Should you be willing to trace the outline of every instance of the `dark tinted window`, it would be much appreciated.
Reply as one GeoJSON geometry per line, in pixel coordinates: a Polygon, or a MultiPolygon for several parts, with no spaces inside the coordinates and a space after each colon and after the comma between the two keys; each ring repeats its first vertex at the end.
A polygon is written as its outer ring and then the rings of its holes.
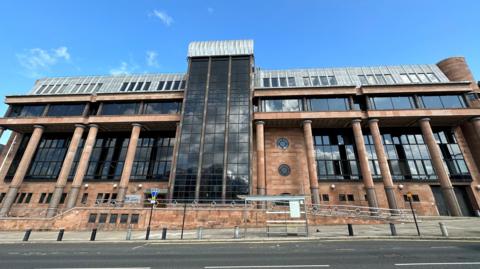
{"type": "Polygon", "coordinates": [[[101,215],[100,213],[99,219],[99,223],[106,223],[107,218],[108,214],[104,213],[102,213],[101,215]]]}
{"type": "Polygon", "coordinates": [[[420,97],[425,108],[441,109],[442,108],[463,108],[467,107],[467,106],[462,95],[444,95],[442,96],[422,96],[420,97]]]}
{"type": "Polygon", "coordinates": [[[128,222],[128,216],[130,215],[126,214],[121,214],[120,221],[121,224],[124,224],[128,222]]]}
{"type": "Polygon", "coordinates": [[[180,103],[178,102],[156,102],[154,103],[146,103],[145,106],[144,114],[172,114],[179,113],[180,109],[180,103]]]}
{"type": "Polygon", "coordinates": [[[395,97],[373,97],[371,98],[373,109],[383,110],[396,109],[411,109],[415,108],[414,102],[412,97],[408,96],[397,96],[395,97]]]}
{"type": "Polygon", "coordinates": [[[139,218],[139,214],[133,214],[131,215],[131,219],[130,223],[133,224],[138,224],[139,218]]]}
{"type": "Polygon", "coordinates": [[[42,115],[45,108],[45,105],[12,105],[9,117],[31,117],[40,116],[42,115]]]}
{"type": "Polygon", "coordinates": [[[50,106],[47,113],[48,116],[81,116],[83,113],[85,106],[85,104],[56,104],[54,105],[50,105],[50,106]]]}
{"type": "Polygon", "coordinates": [[[111,214],[110,216],[109,223],[111,224],[115,224],[117,220],[118,216],[118,214],[111,214]]]}
{"type": "Polygon", "coordinates": [[[102,109],[101,114],[104,115],[130,115],[137,114],[139,105],[139,103],[104,103],[102,109]]]}
{"type": "Polygon", "coordinates": [[[349,109],[348,100],[347,98],[316,98],[314,99],[310,99],[310,107],[312,111],[342,111],[347,110],[349,109]]]}
{"type": "Polygon", "coordinates": [[[88,223],[94,223],[96,222],[97,214],[90,214],[89,216],[88,223]]]}

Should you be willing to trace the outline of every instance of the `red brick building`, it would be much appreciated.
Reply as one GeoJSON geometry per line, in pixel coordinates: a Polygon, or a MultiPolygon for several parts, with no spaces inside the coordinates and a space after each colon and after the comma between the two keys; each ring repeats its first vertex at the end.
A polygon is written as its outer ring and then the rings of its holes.
{"type": "MultiPolygon", "coordinates": [[[[126,216],[135,223],[144,221],[143,213],[135,214],[149,196],[151,187],[159,189],[163,206],[168,207],[181,203],[203,203],[230,204],[242,195],[306,195],[308,203],[324,205],[353,205],[397,209],[406,207],[406,193],[412,193],[414,207],[421,215],[473,215],[479,210],[480,194],[480,115],[478,87],[463,57],[448,58],[436,64],[343,68],[321,68],[278,70],[263,70],[254,65],[253,40],[194,42],[188,48],[188,69],[186,74],[152,74],[86,77],[48,78],[38,80],[29,94],[5,97],[10,109],[0,121],[1,130],[12,130],[11,135],[0,157],[0,223],[13,222],[19,218],[54,219],[72,209],[83,209],[79,222],[85,222],[91,208],[107,206],[121,212],[108,221],[114,224],[126,216]]],[[[67,216],[71,222],[76,216],[67,216]]]]}

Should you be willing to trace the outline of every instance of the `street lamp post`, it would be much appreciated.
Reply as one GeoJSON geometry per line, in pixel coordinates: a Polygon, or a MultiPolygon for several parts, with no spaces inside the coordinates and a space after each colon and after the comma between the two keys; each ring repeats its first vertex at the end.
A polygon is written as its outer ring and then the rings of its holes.
{"type": "Polygon", "coordinates": [[[157,202],[156,198],[159,192],[159,189],[155,189],[153,187],[150,191],[151,196],[150,201],[151,207],[150,211],[148,224],[146,234],[145,240],[149,240],[150,233],[151,227],[151,223],[153,212],[154,206],[155,206],[157,202]]]}

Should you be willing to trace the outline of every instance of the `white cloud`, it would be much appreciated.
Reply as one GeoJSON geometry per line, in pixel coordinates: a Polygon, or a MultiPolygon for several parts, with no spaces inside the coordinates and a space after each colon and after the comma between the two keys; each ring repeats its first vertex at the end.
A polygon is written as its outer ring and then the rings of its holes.
{"type": "Polygon", "coordinates": [[[146,54],[146,61],[148,66],[153,67],[159,67],[158,58],[158,53],[154,51],[147,51],[146,54]]]}
{"type": "Polygon", "coordinates": [[[122,61],[124,62],[121,62],[120,66],[110,69],[109,73],[114,76],[125,75],[131,74],[133,70],[137,69],[136,68],[135,66],[131,66],[126,62],[122,61]]]}
{"type": "Polygon", "coordinates": [[[172,17],[168,15],[165,11],[158,10],[154,10],[152,15],[160,19],[166,26],[170,26],[173,22],[174,21],[172,17]]]}
{"type": "Polygon", "coordinates": [[[209,14],[213,14],[214,13],[214,9],[212,7],[208,7],[207,10],[209,14]]]}
{"type": "Polygon", "coordinates": [[[64,46],[54,49],[45,50],[40,48],[34,48],[26,50],[22,53],[16,54],[17,58],[22,66],[28,71],[28,75],[32,77],[37,77],[42,76],[43,72],[49,71],[50,67],[51,67],[62,61],[69,61],[71,57],[68,51],[68,48],[64,46]]]}

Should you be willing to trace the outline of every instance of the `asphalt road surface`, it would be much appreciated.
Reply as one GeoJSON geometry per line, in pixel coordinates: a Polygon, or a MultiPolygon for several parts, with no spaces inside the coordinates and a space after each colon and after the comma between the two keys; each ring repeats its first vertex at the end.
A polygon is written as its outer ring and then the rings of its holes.
{"type": "Polygon", "coordinates": [[[231,269],[246,269],[265,268],[269,269],[288,268],[364,268],[372,269],[381,268],[413,269],[472,268],[480,268],[480,242],[426,241],[323,241],[268,243],[248,243],[244,242],[172,244],[136,242],[132,243],[55,243],[0,244],[0,268],[131,268],[231,269]]]}

